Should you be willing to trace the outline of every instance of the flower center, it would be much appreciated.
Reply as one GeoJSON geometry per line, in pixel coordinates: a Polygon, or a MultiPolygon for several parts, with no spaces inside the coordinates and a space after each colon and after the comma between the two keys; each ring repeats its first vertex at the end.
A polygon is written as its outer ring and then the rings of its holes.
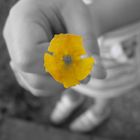
{"type": "Polygon", "coordinates": [[[65,64],[71,64],[72,63],[72,59],[71,56],[67,55],[63,57],[63,62],[64,60],[65,64]]]}

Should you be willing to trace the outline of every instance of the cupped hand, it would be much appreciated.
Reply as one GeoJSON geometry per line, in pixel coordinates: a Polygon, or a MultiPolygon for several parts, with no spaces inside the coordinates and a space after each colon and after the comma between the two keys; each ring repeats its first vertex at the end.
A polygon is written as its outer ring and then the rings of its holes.
{"type": "Polygon", "coordinates": [[[70,33],[80,35],[82,35],[84,39],[84,45],[86,50],[89,55],[93,55],[96,59],[96,63],[93,72],[93,77],[98,78],[105,78],[105,72],[101,63],[99,56],[99,50],[97,42],[97,38],[96,34],[98,34],[96,30],[96,22],[95,24],[92,22],[90,14],[87,6],[80,0],[50,0],[21,0],[15,4],[11,9],[4,28],[3,34],[7,45],[11,60],[10,64],[20,85],[31,92],[33,94],[38,96],[43,95],[51,95],[62,92],[64,90],[63,86],[55,81],[49,74],[45,72],[44,67],[43,60],[44,54],[47,49],[49,45],[50,40],[52,39],[55,34],[64,33],[70,33]]]}

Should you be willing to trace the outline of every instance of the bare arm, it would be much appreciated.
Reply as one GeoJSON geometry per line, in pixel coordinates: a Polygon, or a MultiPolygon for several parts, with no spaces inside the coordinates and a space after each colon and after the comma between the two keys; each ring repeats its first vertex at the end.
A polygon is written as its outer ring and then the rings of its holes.
{"type": "Polygon", "coordinates": [[[137,22],[140,20],[140,0],[94,0],[92,5],[89,6],[91,13],[95,13],[94,15],[94,19],[96,15],[97,25],[97,27],[99,31],[99,35],[103,34],[112,30],[114,30],[118,28],[120,28],[127,25],[137,22]]]}

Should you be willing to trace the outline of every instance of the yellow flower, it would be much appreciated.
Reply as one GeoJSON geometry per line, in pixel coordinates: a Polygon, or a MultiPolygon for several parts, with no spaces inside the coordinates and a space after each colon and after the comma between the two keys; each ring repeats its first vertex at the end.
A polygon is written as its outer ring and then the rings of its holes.
{"type": "Polygon", "coordinates": [[[81,56],[86,55],[86,52],[83,46],[83,41],[81,36],[69,34],[58,34],[60,35],[55,35],[53,39],[51,40],[50,45],[48,48],[48,52],[45,53],[44,58],[44,62],[45,70],[50,73],[55,80],[63,84],[65,88],[67,88],[79,84],[81,80],[85,79],[90,73],[93,67],[94,63],[95,62],[93,57],[83,57],[81,56]]]}

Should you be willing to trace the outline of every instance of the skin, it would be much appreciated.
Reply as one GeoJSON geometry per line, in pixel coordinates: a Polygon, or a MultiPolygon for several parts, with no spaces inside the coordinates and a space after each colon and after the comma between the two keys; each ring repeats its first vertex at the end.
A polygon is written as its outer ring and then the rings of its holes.
{"type": "MultiPolygon", "coordinates": [[[[96,42],[96,37],[94,34],[94,29],[91,28],[92,26],[91,16],[89,12],[87,7],[79,0],[75,2],[73,0],[67,2],[63,0],[51,0],[53,1],[45,0],[38,1],[36,0],[20,0],[11,10],[5,26],[3,34],[11,57],[11,66],[15,72],[18,80],[21,85],[32,93],[36,95],[51,95],[56,94],[57,91],[59,93],[65,89],[61,85],[57,83],[45,72],[43,62],[43,57],[48,45],[54,34],[61,33],[70,33],[82,35],[84,38],[84,44],[87,51],[89,55],[93,54],[98,55],[99,51],[98,46],[96,42]],[[94,44],[96,48],[93,49],[94,44]],[[93,39],[95,40],[93,44],[93,39]],[[50,89],[48,92],[48,88],[50,89]]],[[[102,71],[100,63],[95,66],[97,73],[96,71],[95,77],[100,78],[104,78],[106,72],[102,71]]]]}
{"type": "MultiPolygon", "coordinates": [[[[48,45],[54,34],[59,33],[70,33],[82,35],[84,39],[85,48],[89,55],[94,55],[97,62],[94,69],[92,75],[94,78],[101,79],[105,78],[106,73],[101,63],[99,55],[99,49],[97,43],[97,38],[102,35],[106,33],[119,28],[130,24],[139,21],[140,17],[140,0],[94,0],[93,4],[87,6],[80,0],[21,0],[11,9],[4,28],[3,33],[8,49],[11,59],[11,66],[20,85],[31,92],[33,94],[37,96],[41,96],[52,95],[63,92],[65,90],[60,84],[56,82],[44,71],[43,61],[43,55],[46,50],[48,45]]],[[[108,101],[104,99],[105,100],[97,99],[97,105],[93,108],[96,108],[96,112],[102,112],[104,109],[108,101]]],[[[90,109],[93,110],[92,106],[90,109]]]]}
{"type": "MultiPolygon", "coordinates": [[[[98,31],[98,36],[99,36],[106,33],[117,29],[130,24],[133,23],[134,23],[140,20],[140,14],[138,14],[140,11],[140,1],[138,0],[105,0],[107,1],[99,0],[94,0],[92,4],[88,6],[92,15],[96,17],[96,23],[97,21],[96,27],[98,31]]],[[[94,18],[95,17],[91,18],[94,19],[94,18]]]]}

